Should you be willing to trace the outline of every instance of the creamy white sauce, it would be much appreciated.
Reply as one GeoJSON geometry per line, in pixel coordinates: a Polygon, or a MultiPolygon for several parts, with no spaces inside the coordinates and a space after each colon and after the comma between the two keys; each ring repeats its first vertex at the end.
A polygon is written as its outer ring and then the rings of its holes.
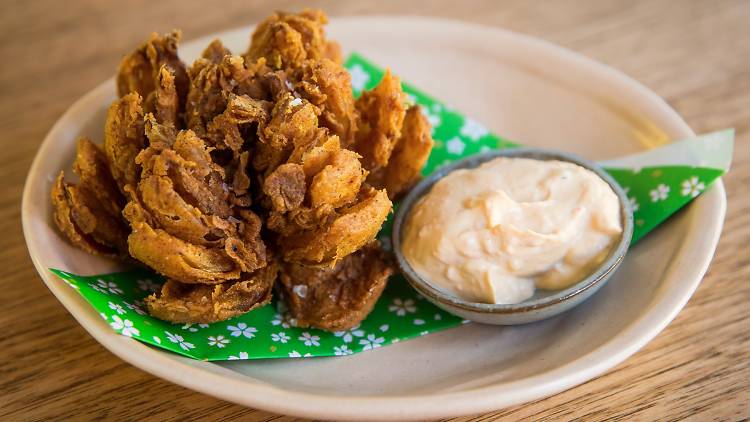
{"type": "Polygon", "coordinates": [[[471,170],[457,170],[444,177],[416,204],[407,222],[403,239],[403,253],[415,271],[431,282],[463,299],[476,302],[509,304],[520,302],[532,296],[535,289],[561,289],[585,278],[605,259],[623,231],[618,197],[607,183],[590,170],[569,162],[500,157],[471,170]]]}

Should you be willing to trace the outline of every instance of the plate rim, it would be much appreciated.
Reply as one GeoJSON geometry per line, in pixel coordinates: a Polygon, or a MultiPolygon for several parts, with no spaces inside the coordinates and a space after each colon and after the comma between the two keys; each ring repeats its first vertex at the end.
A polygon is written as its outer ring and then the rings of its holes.
{"type": "MultiPolygon", "coordinates": [[[[116,356],[151,374],[205,394],[247,406],[284,414],[329,419],[350,419],[369,420],[442,418],[496,410],[542,398],[564,391],[600,375],[629,357],[649,342],[670,323],[688,301],[703,278],[712,258],[720,236],[726,210],[726,196],[723,184],[720,179],[692,205],[692,213],[698,215],[702,212],[713,216],[710,226],[696,227],[698,218],[691,218],[684,245],[702,236],[703,253],[693,253],[690,274],[683,275],[683,287],[657,310],[647,309],[610,341],[551,371],[519,380],[455,392],[401,396],[337,396],[285,390],[262,382],[247,382],[244,376],[216,365],[209,371],[201,366],[209,363],[187,365],[188,359],[155,349],[117,334],[91,309],[82,309],[73,295],[41,262],[30,219],[33,205],[31,184],[39,177],[42,154],[77,112],[109,94],[113,84],[111,77],[77,100],[53,125],[38,150],[27,175],[22,198],[22,226],[29,254],[42,280],[68,311],[93,338],[116,356]]],[[[397,23],[436,25],[458,31],[481,32],[483,36],[521,44],[537,55],[550,56],[596,73],[607,74],[612,83],[621,85],[640,98],[640,102],[649,107],[648,114],[657,114],[673,125],[672,130],[684,137],[694,136],[693,132],[681,117],[657,94],[620,71],[568,49],[537,38],[497,27],[441,18],[409,16],[372,15],[332,18],[332,23],[338,25],[360,25],[385,20],[397,23]]],[[[186,44],[194,44],[248,27],[238,27],[195,39],[186,44]]],[[[675,272],[671,265],[667,271],[675,272]]]]}

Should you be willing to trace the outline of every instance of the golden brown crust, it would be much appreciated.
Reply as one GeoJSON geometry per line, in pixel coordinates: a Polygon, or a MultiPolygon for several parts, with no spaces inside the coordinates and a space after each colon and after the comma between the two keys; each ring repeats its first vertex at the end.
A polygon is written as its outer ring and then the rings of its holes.
{"type": "Polygon", "coordinates": [[[225,56],[231,55],[231,51],[224,46],[222,42],[218,39],[214,39],[203,51],[201,57],[208,60],[213,63],[218,64],[222,62],[225,56]]]}
{"type": "Polygon", "coordinates": [[[421,172],[429,156],[434,144],[431,134],[431,128],[428,120],[422,113],[419,106],[413,106],[407,110],[400,136],[392,153],[387,166],[381,173],[380,184],[372,179],[373,174],[368,178],[368,182],[378,187],[382,186],[386,189],[391,199],[398,198],[412,187],[421,177],[421,172]]]}
{"type": "Polygon", "coordinates": [[[295,97],[289,93],[284,93],[276,102],[271,113],[271,117],[267,125],[261,131],[253,159],[253,167],[258,171],[266,175],[288,160],[295,149],[301,150],[312,144],[325,133],[318,127],[317,112],[316,107],[304,100],[295,97]]]}
{"type": "MultiPolygon", "coordinates": [[[[181,38],[181,31],[175,30],[170,33],[160,36],[154,32],[145,43],[132,53],[123,58],[117,71],[117,81],[118,93],[120,97],[124,96],[132,92],[138,93],[142,98],[147,99],[156,89],[159,84],[159,76],[162,66],[166,66],[174,75],[176,89],[182,105],[186,96],[188,84],[188,79],[184,63],[179,58],[177,54],[177,47],[181,38]]],[[[151,111],[150,102],[146,110],[151,111]]]]}
{"type": "Polygon", "coordinates": [[[230,149],[234,154],[239,154],[243,147],[245,141],[240,130],[241,125],[246,125],[252,123],[256,124],[259,130],[265,127],[268,121],[272,104],[267,101],[254,99],[244,95],[229,94],[227,105],[225,110],[211,121],[208,125],[206,138],[212,142],[212,145],[219,149],[230,149]]]}
{"type": "Polygon", "coordinates": [[[339,65],[343,64],[343,56],[341,47],[339,43],[335,41],[330,40],[326,43],[325,52],[325,58],[330,60],[339,65]]]}
{"type": "Polygon", "coordinates": [[[306,188],[305,175],[302,166],[298,164],[288,163],[279,166],[265,178],[263,188],[263,193],[270,198],[273,211],[280,213],[290,212],[300,207],[305,197],[306,188]]]}
{"type": "Polygon", "coordinates": [[[337,209],[353,202],[360,190],[366,173],[362,168],[358,155],[351,150],[341,149],[332,154],[328,164],[315,174],[312,178],[309,190],[310,203],[311,207],[316,208],[327,205],[337,209]]]}
{"type": "Polygon", "coordinates": [[[249,52],[237,57],[215,39],[188,70],[177,56],[178,30],[163,36],[152,34],[145,44],[123,59],[116,78],[120,97],[109,109],[105,130],[104,154],[89,141],[81,142],[74,167],[81,180],[78,185],[66,183],[61,174],[51,190],[55,222],[71,242],[89,252],[114,257],[132,256],[168,278],[161,292],[148,298],[150,314],[174,322],[214,322],[238,315],[268,302],[277,272],[275,258],[284,268],[284,288],[302,325],[344,330],[364,319],[379,296],[392,269],[374,239],[391,210],[391,197],[403,191],[416,180],[432,145],[427,122],[416,108],[405,113],[400,82],[388,72],[376,88],[354,102],[349,74],[342,68],[339,44],[326,39],[323,27],[327,19],[321,11],[307,10],[297,14],[277,13],[258,25],[249,52]],[[301,283],[311,289],[313,301],[300,301],[290,296],[301,283]]]}
{"type": "Polygon", "coordinates": [[[276,279],[277,267],[274,263],[251,274],[245,274],[241,280],[212,285],[187,284],[172,280],[168,280],[162,287],[160,291],[147,297],[145,301],[150,314],[158,318],[178,323],[210,323],[225,320],[248,312],[269,303],[271,299],[273,283],[276,279]]]}
{"type": "Polygon", "coordinates": [[[370,171],[374,171],[387,165],[397,141],[401,134],[401,128],[405,117],[404,96],[399,79],[391,74],[390,70],[386,70],[384,77],[373,90],[364,92],[356,102],[356,108],[360,115],[361,120],[356,137],[354,148],[363,158],[363,166],[370,171]]]}
{"type": "Polygon", "coordinates": [[[294,264],[284,264],[281,269],[280,280],[291,315],[296,321],[298,327],[313,327],[331,331],[347,330],[359,324],[369,314],[386,285],[388,277],[392,274],[393,270],[389,260],[375,241],[341,260],[333,268],[317,268],[294,264]]]}
{"type": "Polygon", "coordinates": [[[98,147],[85,137],[78,142],[74,171],[79,177],[79,184],[65,183],[63,171],[57,177],[51,191],[51,197],[54,209],[53,218],[59,229],[73,244],[90,253],[123,259],[127,259],[127,249],[126,240],[128,232],[120,214],[120,210],[124,201],[107,167],[104,155],[98,147]]]}
{"type": "Polygon", "coordinates": [[[74,245],[90,254],[116,258],[117,252],[113,245],[99,243],[91,234],[91,224],[84,222],[81,228],[77,225],[82,219],[96,222],[93,214],[83,205],[79,199],[77,187],[64,183],[64,172],[61,171],[54,183],[51,190],[51,196],[53,207],[53,218],[58,228],[68,239],[74,245]]]}
{"type": "Polygon", "coordinates": [[[181,105],[178,96],[175,84],[175,75],[173,70],[166,65],[162,65],[158,73],[156,91],[155,89],[154,110],[157,121],[162,124],[177,127],[179,126],[178,117],[181,110],[181,105]]]}
{"type": "Polygon", "coordinates": [[[291,236],[284,236],[279,243],[283,245],[282,252],[284,260],[307,265],[330,265],[356,251],[363,246],[373,240],[391,211],[392,205],[385,190],[371,190],[365,192],[362,199],[355,204],[342,210],[331,223],[314,230],[291,236]]]}
{"type": "Polygon", "coordinates": [[[146,140],[144,132],[144,114],[142,106],[142,99],[138,93],[132,92],[113,102],[108,111],[105,124],[103,148],[112,174],[121,190],[128,184],[132,185],[136,184],[140,174],[140,168],[135,162],[135,158],[146,145],[146,140]]]}
{"type": "Polygon", "coordinates": [[[277,13],[271,16],[259,24],[252,35],[251,44],[245,58],[250,61],[254,61],[262,57],[266,59],[269,66],[275,69],[299,68],[302,62],[308,59],[320,59],[331,55],[335,58],[336,54],[335,48],[326,42],[323,26],[328,21],[323,11],[307,9],[299,14],[277,13]]]}
{"type": "Polygon", "coordinates": [[[185,119],[186,127],[194,131],[198,136],[202,137],[206,134],[208,125],[230,106],[232,111],[246,109],[254,107],[253,120],[264,116],[258,114],[261,108],[267,115],[270,104],[265,104],[261,102],[270,97],[267,76],[270,71],[263,59],[248,64],[241,56],[224,56],[221,62],[216,63],[204,58],[198,59],[188,70],[190,82],[185,109],[185,119]],[[235,103],[230,103],[234,99],[235,103]]]}
{"type": "MultiPolygon", "coordinates": [[[[136,189],[130,191],[130,201],[124,212],[133,230],[127,241],[131,255],[167,277],[188,283],[217,283],[238,278],[242,272],[254,271],[266,265],[266,249],[260,237],[261,222],[250,210],[239,210],[237,216],[232,208],[223,169],[214,163],[210,155],[211,148],[190,130],[178,132],[173,142],[155,142],[137,157],[136,162],[142,166],[141,178],[136,189]]],[[[149,114],[146,118],[152,131],[161,134],[160,126],[149,114]]]]}
{"type": "MultiPolygon", "coordinates": [[[[131,223],[132,232],[128,238],[129,251],[132,256],[161,274],[171,278],[177,279],[185,283],[194,283],[215,284],[230,280],[238,279],[240,275],[240,269],[232,259],[219,247],[207,247],[193,244],[178,238],[161,229],[155,229],[145,222],[135,221],[131,223]]],[[[127,209],[135,206],[131,201],[126,208],[126,213],[131,214],[136,213],[127,209]]]]}
{"type": "Polygon", "coordinates": [[[331,60],[324,58],[320,60],[308,60],[304,62],[294,78],[300,80],[294,86],[301,96],[309,101],[320,109],[320,122],[321,126],[328,128],[332,134],[337,135],[340,139],[343,147],[347,147],[353,143],[358,121],[358,113],[355,108],[352,94],[351,79],[349,73],[339,64],[331,60]]]}

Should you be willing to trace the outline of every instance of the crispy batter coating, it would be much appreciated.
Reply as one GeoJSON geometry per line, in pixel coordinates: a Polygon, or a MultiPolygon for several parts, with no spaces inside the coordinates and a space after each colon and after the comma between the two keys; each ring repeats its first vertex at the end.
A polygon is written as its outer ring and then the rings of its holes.
{"type": "MultiPolygon", "coordinates": [[[[127,241],[131,255],[168,277],[188,283],[217,283],[238,278],[241,272],[252,272],[266,265],[266,249],[260,237],[261,223],[259,218],[249,210],[239,210],[237,217],[229,202],[230,193],[225,182],[223,169],[211,161],[211,148],[191,131],[179,131],[171,147],[166,143],[156,143],[143,151],[135,160],[143,169],[137,189],[130,192],[130,202],[123,211],[133,230],[127,241]]],[[[151,128],[160,126],[150,115],[146,118],[151,128]]]]}
{"type": "MultiPolygon", "coordinates": [[[[311,208],[307,206],[303,206],[286,213],[271,211],[268,215],[265,224],[272,231],[282,236],[282,239],[291,237],[309,231],[317,230],[330,224],[336,216],[336,210],[329,206],[325,206],[317,208],[311,208]]],[[[278,249],[285,249],[287,246],[278,241],[278,249]]]]}
{"type": "Polygon", "coordinates": [[[214,39],[203,51],[201,57],[208,60],[213,63],[218,64],[222,62],[225,56],[231,55],[231,51],[224,46],[222,42],[218,39],[214,39]]]}
{"type": "Polygon", "coordinates": [[[343,58],[342,51],[341,47],[339,43],[335,41],[329,40],[326,44],[325,54],[325,58],[330,60],[339,65],[343,64],[343,58]]]}
{"type": "Polygon", "coordinates": [[[343,146],[347,147],[353,143],[357,126],[358,114],[355,108],[352,94],[351,79],[349,73],[340,65],[331,60],[325,58],[320,60],[306,60],[296,73],[295,78],[300,80],[294,86],[301,96],[316,106],[321,110],[320,124],[329,129],[331,133],[339,137],[343,146]]]}
{"type": "Polygon", "coordinates": [[[181,166],[191,165],[171,150],[166,150],[150,159],[144,176],[138,185],[138,195],[141,203],[152,218],[159,226],[172,233],[177,233],[179,238],[194,244],[209,246],[220,244],[222,239],[234,231],[234,226],[225,220],[216,216],[204,214],[198,207],[191,204],[191,199],[188,195],[182,196],[183,192],[178,192],[177,187],[170,177],[170,171],[185,171],[181,166]]]}
{"type": "Polygon", "coordinates": [[[387,69],[382,81],[373,90],[364,92],[356,102],[356,108],[360,114],[361,120],[356,137],[354,149],[363,156],[363,163],[365,168],[372,171],[387,165],[394,147],[401,134],[401,128],[405,117],[404,96],[399,79],[391,74],[387,69]]]}
{"type": "Polygon", "coordinates": [[[145,301],[150,314],[158,318],[178,323],[210,323],[225,320],[248,312],[269,303],[272,295],[272,288],[277,276],[277,267],[274,263],[253,273],[243,275],[240,280],[211,285],[182,283],[174,280],[169,280],[164,284],[159,292],[147,297],[145,301]]]}
{"type": "Polygon", "coordinates": [[[73,165],[73,170],[79,177],[79,188],[91,191],[91,195],[100,202],[100,207],[112,215],[119,215],[121,209],[124,202],[123,198],[118,190],[107,165],[107,161],[99,146],[96,145],[87,138],[83,138],[78,141],[76,159],[73,165]]]}
{"type": "Polygon", "coordinates": [[[233,162],[234,165],[228,169],[228,174],[232,175],[231,193],[230,200],[234,206],[243,207],[249,207],[252,203],[249,190],[250,188],[251,180],[249,174],[249,151],[240,152],[239,159],[233,162]]]}
{"type": "Polygon", "coordinates": [[[74,170],[81,180],[76,186],[59,176],[51,190],[55,222],[72,243],[89,252],[112,257],[135,258],[168,278],[161,291],[146,299],[151,315],[173,322],[207,323],[229,319],[267,303],[281,267],[280,286],[299,325],[339,331],[356,325],[371,311],[393,269],[374,238],[392,209],[391,200],[416,182],[432,146],[429,124],[416,107],[406,111],[399,80],[388,72],[378,86],[355,101],[352,95],[350,75],[343,69],[340,45],[325,38],[323,27],[327,19],[321,11],[307,10],[299,14],[278,13],[263,21],[253,34],[251,46],[244,56],[233,55],[219,40],[213,40],[188,70],[176,54],[180,31],[160,36],[153,33],[146,43],[122,60],[117,73],[118,98],[108,110],[103,152],[88,140],[80,141],[74,170]]]}
{"type": "Polygon", "coordinates": [[[268,265],[268,257],[266,247],[261,237],[262,220],[256,214],[249,210],[240,210],[240,223],[238,223],[238,236],[229,237],[225,242],[225,251],[240,267],[243,272],[251,272],[268,265]]]}
{"type": "Polygon", "coordinates": [[[358,155],[352,151],[341,148],[330,156],[329,163],[313,176],[309,191],[310,203],[314,209],[328,204],[335,209],[350,204],[358,195],[366,173],[362,168],[358,155]]]}
{"type": "Polygon", "coordinates": [[[206,59],[198,59],[188,70],[189,80],[190,82],[185,109],[185,119],[186,127],[200,136],[205,135],[207,123],[222,112],[226,106],[226,100],[223,94],[222,84],[220,82],[220,75],[219,64],[214,63],[206,59]]]}
{"type": "MultiPolygon", "coordinates": [[[[152,175],[156,175],[170,178],[176,188],[186,199],[203,213],[216,215],[222,218],[226,218],[232,213],[228,201],[229,194],[224,181],[224,170],[213,162],[210,153],[212,149],[190,130],[178,132],[171,148],[151,147],[143,152],[136,158],[136,162],[143,165],[143,169],[141,177],[142,181],[152,175]]],[[[151,124],[152,127],[159,127],[159,124],[151,124]]]]}
{"type": "MultiPolygon", "coordinates": [[[[224,56],[221,62],[215,63],[205,58],[198,59],[188,70],[190,82],[185,109],[185,115],[186,127],[202,137],[206,134],[207,127],[212,120],[226,109],[234,94],[248,100],[259,101],[270,97],[266,79],[269,69],[265,64],[265,60],[261,59],[246,66],[245,60],[238,56],[224,56]]],[[[259,103],[255,105],[264,108],[259,103]]]]}
{"type": "Polygon", "coordinates": [[[53,217],[59,229],[75,245],[89,253],[123,259],[127,257],[127,245],[126,240],[128,232],[120,214],[120,210],[124,201],[113,178],[110,173],[104,155],[100,149],[87,138],[81,138],[78,143],[74,171],[79,177],[79,184],[65,183],[63,171],[58,175],[50,193],[54,208],[53,217]]]}
{"type": "MultiPolygon", "coordinates": [[[[162,66],[166,66],[174,75],[176,90],[182,104],[187,95],[188,79],[184,63],[178,58],[177,49],[181,36],[181,31],[175,30],[170,33],[160,36],[153,32],[149,39],[140,47],[128,56],[124,57],[118,69],[117,76],[118,93],[120,97],[136,91],[143,99],[148,99],[157,88],[159,84],[159,76],[162,66]]],[[[154,110],[151,106],[152,102],[146,100],[146,111],[154,110]]]]}
{"type": "Polygon", "coordinates": [[[431,128],[428,120],[422,113],[419,106],[412,106],[407,110],[400,137],[395,146],[387,166],[377,174],[371,174],[366,181],[374,186],[385,188],[391,199],[397,198],[413,186],[421,177],[421,172],[429,156],[434,144],[431,134],[431,128]]]}
{"type": "Polygon", "coordinates": [[[355,152],[341,148],[338,137],[329,135],[327,128],[320,127],[317,113],[319,109],[307,100],[285,93],[276,103],[269,122],[262,132],[255,153],[255,169],[265,172],[264,192],[269,213],[267,224],[271,230],[281,235],[277,244],[283,260],[310,265],[330,265],[356,250],[374,238],[391,209],[391,203],[384,190],[380,192],[362,188],[367,173],[360,164],[360,156],[355,152]]]}
{"type": "Polygon", "coordinates": [[[181,110],[181,106],[176,89],[175,82],[175,75],[173,70],[164,64],[159,71],[154,102],[154,111],[158,122],[175,127],[178,127],[178,115],[181,110]]]}
{"type": "Polygon", "coordinates": [[[286,92],[275,104],[271,114],[271,119],[261,132],[261,136],[256,147],[253,163],[255,170],[267,175],[277,167],[287,161],[293,150],[312,144],[323,135],[318,125],[316,107],[304,100],[294,97],[286,92]]]}
{"type": "Polygon", "coordinates": [[[269,65],[275,69],[296,68],[300,66],[305,59],[319,59],[330,56],[334,58],[340,57],[340,53],[326,41],[323,25],[327,23],[327,18],[323,11],[307,9],[298,14],[276,13],[259,24],[252,35],[251,44],[245,58],[250,61],[263,57],[267,60],[269,65]]]}
{"type": "Polygon", "coordinates": [[[313,327],[331,331],[347,330],[359,324],[370,312],[386,285],[388,277],[393,273],[392,265],[375,240],[340,261],[333,268],[317,268],[294,264],[283,264],[280,279],[291,316],[296,319],[298,327],[313,327]]]}
{"type": "MultiPolygon", "coordinates": [[[[222,248],[213,248],[196,245],[178,238],[161,229],[155,229],[145,222],[141,221],[131,221],[132,232],[128,238],[129,251],[132,256],[161,274],[188,283],[197,283],[214,284],[239,278],[240,270],[233,260],[227,256],[222,248]]],[[[136,211],[129,209],[136,206],[134,202],[130,202],[125,209],[126,216],[134,215],[136,211]]],[[[141,209],[138,213],[144,213],[141,209]]]]}
{"type": "Polygon", "coordinates": [[[289,212],[295,210],[300,207],[305,197],[306,188],[305,175],[302,166],[298,164],[288,163],[279,166],[264,180],[263,191],[271,200],[273,211],[281,213],[289,212]]]}
{"type": "Polygon", "coordinates": [[[374,239],[391,210],[392,204],[384,190],[369,189],[364,191],[357,203],[341,210],[332,222],[315,230],[291,236],[283,236],[279,242],[284,260],[309,265],[330,265],[356,251],[374,239]]]}
{"type": "Polygon", "coordinates": [[[265,127],[268,121],[272,104],[267,101],[254,99],[244,95],[229,94],[229,99],[225,110],[208,124],[207,131],[207,139],[211,141],[216,148],[221,149],[229,149],[235,153],[239,154],[243,147],[245,141],[242,135],[241,131],[244,125],[254,124],[259,128],[265,127]]]}
{"type": "Polygon", "coordinates": [[[325,168],[330,162],[332,158],[341,148],[339,138],[334,136],[326,139],[321,143],[308,149],[301,153],[299,159],[295,157],[292,158],[293,161],[298,161],[302,164],[307,180],[311,181],[313,177],[325,168]]]}
{"type": "Polygon", "coordinates": [[[261,58],[253,62],[247,62],[242,56],[225,56],[222,62],[221,70],[227,84],[225,91],[231,91],[238,95],[243,95],[257,100],[266,99],[271,99],[271,93],[268,78],[273,73],[270,67],[267,66],[265,58],[261,58]]]}
{"type": "Polygon", "coordinates": [[[109,164],[109,168],[120,189],[129,184],[134,185],[138,180],[140,173],[140,168],[135,162],[135,158],[146,145],[144,130],[144,118],[141,97],[138,93],[132,92],[113,102],[108,111],[104,133],[104,153],[109,164]]]}

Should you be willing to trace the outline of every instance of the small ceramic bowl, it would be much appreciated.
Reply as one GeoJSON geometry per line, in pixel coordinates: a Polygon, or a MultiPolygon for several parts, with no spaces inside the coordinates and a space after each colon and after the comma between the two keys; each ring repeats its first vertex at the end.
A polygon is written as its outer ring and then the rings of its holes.
{"type": "Polygon", "coordinates": [[[441,168],[417,184],[401,202],[395,216],[392,235],[393,248],[399,267],[411,285],[430,301],[442,309],[466,319],[483,323],[501,325],[514,325],[534,322],[554,316],[573,308],[592,295],[609,280],[623,260],[631,241],[633,229],[633,215],[627,195],[615,180],[596,164],[569,153],[548,150],[528,148],[498,150],[472,156],[441,168]],[[619,240],[603,263],[588,276],[570,287],[560,290],[547,290],[537,289],[531,298],[516,304],[491,304],[466,301],[434,285],[415,271],[403,255],[401,241],[402,229],[407,222],[411,210],[421,197],[430,191],[436,182],[454,170],[474,168],[497,157],[516,157],[543,160],[556,160],[574,163],[592,171],[609,184],[616,194],[620,203],[623,231],[619,240]]]}

